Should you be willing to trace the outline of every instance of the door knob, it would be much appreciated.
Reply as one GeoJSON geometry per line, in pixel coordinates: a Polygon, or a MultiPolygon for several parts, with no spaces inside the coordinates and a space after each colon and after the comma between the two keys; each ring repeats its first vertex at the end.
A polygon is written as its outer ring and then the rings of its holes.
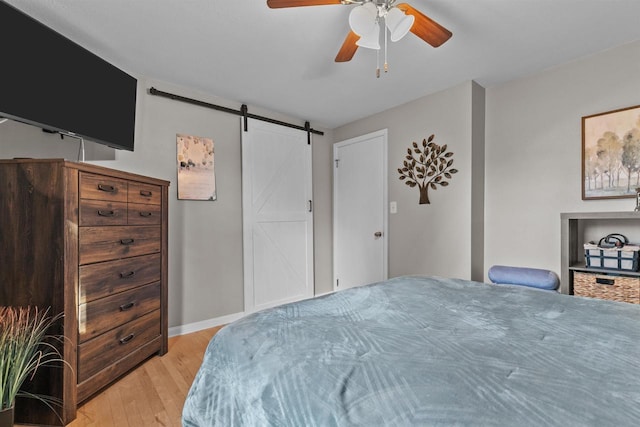
{"type": "Polygon", "coordinates": [[[374,237],[377,238],[378,238],[382,237],[383,233],[380,231],[378,231],[374,233],[374,237]]]}

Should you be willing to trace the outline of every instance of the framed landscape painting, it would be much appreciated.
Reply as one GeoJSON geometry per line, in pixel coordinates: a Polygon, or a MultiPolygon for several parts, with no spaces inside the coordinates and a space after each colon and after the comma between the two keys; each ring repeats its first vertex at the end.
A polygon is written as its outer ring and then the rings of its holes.
{"type": "Polygon", "coordinates": [[[582,118],[582,199],[632,198],[636,197],[636,188],[640,188],[640,105],[583,117],[582,118]]]}
{"type": "Polygon", "coordinates": [[[214,144],[213,139],[188,135],[176,134],[178,185],[178,199],[185,200],[204,200],[213,201],[217,199],[214,163],[214,144]]]}

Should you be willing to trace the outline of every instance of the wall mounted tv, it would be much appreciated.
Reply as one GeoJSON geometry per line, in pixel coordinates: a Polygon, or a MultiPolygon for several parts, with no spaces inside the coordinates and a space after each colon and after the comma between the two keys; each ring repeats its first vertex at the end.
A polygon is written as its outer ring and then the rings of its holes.
{"type": "Polygon", "coordinates": [[[5,117],[37,126],[50,131],[70,132],[89,140],[116,148],[133,151],[134,140],[137,79],[131,76],[5,2],[0,1],[0,38],[3,42],[0,51],[0,117],[5,117]]]}

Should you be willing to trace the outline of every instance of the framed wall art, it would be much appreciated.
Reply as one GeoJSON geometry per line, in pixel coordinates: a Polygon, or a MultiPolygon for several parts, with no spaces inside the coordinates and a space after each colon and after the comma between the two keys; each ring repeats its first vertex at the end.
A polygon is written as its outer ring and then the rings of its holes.
{"type": "Polygon", "coordinates": [[[214,143],[212,139],[208,138],[181,134],[177,134],[176,139],[177,155],[178,199],[183,200],[204,200],[213,201],[217,199],[214,163],[214,143]]]}
{"type": "Polygon", "coordinates": [[[640,188],[640,105],[583,117],[582,118],[582,200],[617,198],[636,198],[636,188],[640,188]]]}

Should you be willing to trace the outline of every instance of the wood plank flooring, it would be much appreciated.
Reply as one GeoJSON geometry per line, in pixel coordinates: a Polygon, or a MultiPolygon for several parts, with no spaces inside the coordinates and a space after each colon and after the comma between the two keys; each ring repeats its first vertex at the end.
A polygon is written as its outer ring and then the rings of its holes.
{"type": "Polygon", "coordinates": [[[77,418],[67,427],[108,427],[181,426],[181,414],[184,401],[196,373],[200,366],[207,344],[220,327],[175,337],[169,339],[169,352],[162,357],[153,357],[86,403],[78,409],[77,418]]]}

